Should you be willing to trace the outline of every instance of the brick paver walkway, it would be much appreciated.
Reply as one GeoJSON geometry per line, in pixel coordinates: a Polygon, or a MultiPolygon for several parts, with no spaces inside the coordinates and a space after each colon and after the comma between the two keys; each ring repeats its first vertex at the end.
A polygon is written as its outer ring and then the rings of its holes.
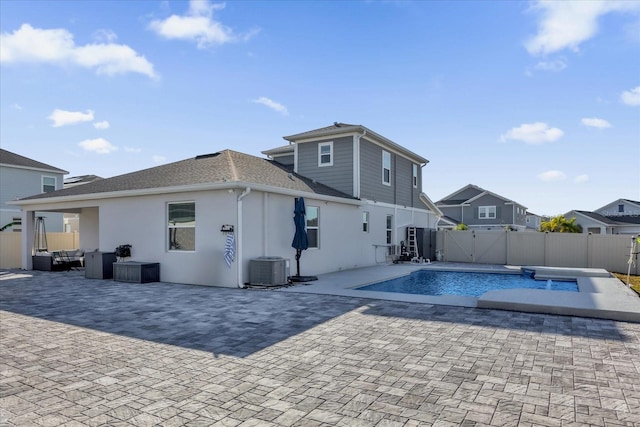
{"type": "Polygon", "coordinates": [[[139,285],[84,279],[81,272],[53,273],[28,272],[24,278],[14,274],[0,275],[0,425],[42,426],[145,425],[178,426],[294,426],[429,426],[482,425],[503,426],[640,426],[640,324],[568,317],[266,291],[211,288],[159,283],[139,285]]]}

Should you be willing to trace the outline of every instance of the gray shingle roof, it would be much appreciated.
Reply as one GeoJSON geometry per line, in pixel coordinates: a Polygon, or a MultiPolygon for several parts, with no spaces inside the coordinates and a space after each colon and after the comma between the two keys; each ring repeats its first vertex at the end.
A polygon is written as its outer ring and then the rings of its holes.
{"type": "Polygon", "coordinates": [[[617,225],[617,222],[614,220],[593,212],[588,211],[574,210],[574,211],[590,218],[601,222],[610,225],[617,225]]]}
{"type": "Polygon", "coordinates": [[[28,158],[6,150],[4,149],[0,149],[0,164],[24,168],[38,169],[51,172],[64,174],[68,174],[69,172],[53,166],[28,158]]]}
{"type": "Polygon", "coordinates": [[[323,195],[353,199],[350,195],[296,174],[276,162],[231,150],[223,150],[221,152],[205,155],[109,178],[95,181],[82,185],[75,186],[53,192],[41,194],[25,198],[20,200],[30,200],[70,196],[88,195],[101,193],[177,187],[213,183],[231,183],[236,182],[260,184],[297,191],[314,193],[323,195]]]}

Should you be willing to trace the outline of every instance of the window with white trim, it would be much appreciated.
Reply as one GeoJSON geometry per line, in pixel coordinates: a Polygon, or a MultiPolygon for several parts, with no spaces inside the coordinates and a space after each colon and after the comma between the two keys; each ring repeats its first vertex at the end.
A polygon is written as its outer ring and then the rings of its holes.
{"type": "Polygon", "coordinates": [[[311,206],[306,206],[306,227],[308,242],[308,248],[319,248],[319,207],[311,206]]]}
{"type": "Polygon", "coordinates": [[[386,243],[391,245],[392,241],[393,221],[393,215],[387,215],[386,218],[386,243]]]}
{"type": "Polygon", "coordinates": [[[195,202],[169,202],[167,206],[168,232],[168,247],[169,251],[195,251],[195,228],[196,224],[195,209],[195,202]]]}
{"type": "Polygon", "coordinates": [[[45,193],[52,192],[56,190],[56,177],[46,176],[42,176],[42,193],[45,193]]]}
{"type": "Polygon", "coordinates": [[[363,212],[362,221],[362,231],[368,233],[369,231],[369,212],[365,211],[363,212]]]}
{"type": "Polygon", "coordinates": [[[480,206],[478,209],[478,218],[481,219],[495,219],[496,217],[496,206],[480,206]]]}
{"type": "Polygon", "coordinates": [[[329,166],[333,166],[333,142],[318,143],[318,166],[320,167],[329,166]]]}
{"type": "Polygon", "coordinates": [[[414,164],[412,166],[412,175],[413,187],[416,188],[418,187],[418,165],[414,164]]]}
{"type": "Polygon", "coordinates": [[[383,184],[387,185],[391,185],[391,154],[386,151],[382,151],[382,180],[383,184]]]}

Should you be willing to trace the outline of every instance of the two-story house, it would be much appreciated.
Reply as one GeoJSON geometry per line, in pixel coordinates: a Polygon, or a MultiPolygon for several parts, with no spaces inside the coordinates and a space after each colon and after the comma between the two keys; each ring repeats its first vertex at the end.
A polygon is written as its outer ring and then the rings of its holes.
{"type": "Polygon", "coordinates": [[[636,235],[640,234],[640,201],[625,199],[618,199],[594,211],[573,210],[564,215],[568,218],[576,217],[576,223],[582,226],[583,233],[602,234],[625,234],[636,235]]]}
{"type": "Polygon", "coordinates": [[[444,215],[438,223],[438,229],[454,229],[460,224],[465,224],[469,229],[484,230],[500,230],[509,229],[513,231],[524,231],[527,227],[527,208],[521,204],[475,185],[470,184],[436,202],[436,206],[441,210],[444,215]]]}
{"type": "MultiPolygon", "coordinates": [[[[22,208],[26,232],[23,237],[23,246],[28,248],[34,211],[43,209],[79,213],[80,245],[82,249],[97,248],[103,251],[112,251],[119,245],[130,243],[132,259],[160,263],[161,281],[220,286],[241,286],[250,280],[250,263],[263,256],[292,260],[296,252],[291,246],[295,230],[293,212],[295,198],[304,197],[306,206],[306,229],[309,236],[309,249],[304,252],[300,261],[302,275],[312,275],[386,262],[388,250],[406,239],[407,228],[434,229],[440,212],[422,191],[421,168],[427,164],[425,159],[363,126],[337,123],[331,126],[285,137],[289,145],[265,152],[270,158],[261,158],[231,150],[224,150],[160,166],[64,189],[53,193],[26,198],[13,203],[22,208]],[[235,249],[231,264],[226,258],[230,236],[235,249]]],[[[26,250],[23,256],[23,268],[29,268],[31,261],[26,250]]]]}
{"type": "MultiPolygon", "coordinates": [[[[67,171],[20,155],[0,148],[0,228],[6,231],[22,231],[20,207],[8,204],[8,202],[29,196],[51,192],[63,188],[63,178],[67,171]]],[[[46,232],[63,232],[63,217],[61,213],[45,212],[37,212],[36,215],[44,217],[46,232]]]]}

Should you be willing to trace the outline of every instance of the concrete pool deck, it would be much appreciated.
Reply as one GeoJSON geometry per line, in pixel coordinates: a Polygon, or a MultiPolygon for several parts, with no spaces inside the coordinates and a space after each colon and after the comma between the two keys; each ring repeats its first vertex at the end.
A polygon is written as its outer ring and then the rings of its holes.
{"type": "Polygon", "coordinates": [[[580,292],[554,291],[531,289],[514,289],[490,291],[479,297],[447,295],[443,296],[434,296],[359,290],[355,289],[370,284],[400,277],[422,269],[503,273],[521,272],[521,266],[474,265],[435,262],[428,264],[402,264],[382,265],[320,275],[316,281],[280,289],[283,292],[294,292],[343,296],[429,304],[494,309],[598,318],[602,319],[640,322],[640,297],[619,280],[602,269],[561,268],[525,266],[526,270],[535,270],[537,277],[559,279],[557,278],[576,279],[580,292]]]}

